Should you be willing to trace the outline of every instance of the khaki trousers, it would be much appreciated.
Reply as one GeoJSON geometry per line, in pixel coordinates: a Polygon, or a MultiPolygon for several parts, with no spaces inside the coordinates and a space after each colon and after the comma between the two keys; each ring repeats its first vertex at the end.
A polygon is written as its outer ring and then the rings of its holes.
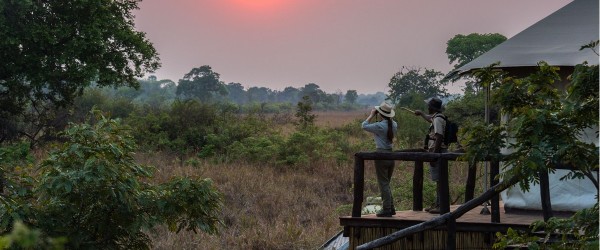
{"type": "MultiPolygon", "coordinates": [[[[394,209],[392,193],[390,185],[392,175],[394,170],[395,164],[395,160],[375,160],[375,164],[377,179],[381,197],[383,202],[382,206],[384,211],[393,211],[394,209]]],[[[377,148],[377,152],[392,152],[392,150],[378,149],[377,148]]]]}

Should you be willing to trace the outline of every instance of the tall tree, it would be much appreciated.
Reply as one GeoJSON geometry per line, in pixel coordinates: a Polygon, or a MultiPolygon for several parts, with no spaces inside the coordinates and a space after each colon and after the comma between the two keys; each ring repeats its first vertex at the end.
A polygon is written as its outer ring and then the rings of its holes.
{"type": "Polygon", "coordinates": [[[47,101],[51,104],[63,107],[72,104],[75,97],[81,95],[84,89],[93,81],[99,86],[139,86],[136,78],[159,68],[158,55],[154,47],[146,38],[144,33],[135,30],[132,11],[138,8],[138,1],[117,1],[105,0],[91,1],[83,0],[61,1],[35,1],[5,0],[0,3],[0,56],[4,61],[0,66],[0,105],[2,109],[0,116],[13,115],[23,112],[28,106],[47,101]]]}
{"type": "Polygon", "coordinates": [[[307,83],[302,89],[301,87],[301,91],[300,95],[303,96],[309,96],[312,102],[314,103],[318,103],[322,101],[325,97],[325,95],[326,95],[324,91],[320,89],[320,86],[314,83],[307,83]]]}
{"type": "Polygon", "coordinates": [[[410,94],[415,94],[426,97],[431,96],[445,96],[447,93],[443,85],[442,81],[443,74],[440,72],[432,69],[412,68],[404,67],[392,77],[388,85],[391,88],[388,96],[394,103],[401,104],[403,103],[403,98],[407,98],[410,94]]]}
{"type": "Polygon", "coordinates": [[[264,87],[250,87],[247,92],[247,95],[250,102],[265,103],[269,101],[272,90],[268,88],[264,87]]]}
{"type": "Polygon", "coordinates": [[[354,104],[356,101],[358,97],[357,91],[355,90],[348,90],[345,95],[345,98],[344,98],[347,103],[354,104]]]}
{"type": "Polygon", "coordinates": [[[281,95],[280,101],[286,101],[292,103],[297,103],[300,99],[299,100],[300,91],[299,89],[289,86],[288,86],[281,92],[280,93],[280,97],[281,95]]]}
{"type": "Polygon", "coordinates": [[[246,92],[244,89],[244,85],[243,87],[240,83],[231,82],[226,85],[228,92],[228,96],[230,100],[237,104],[243,104],[248,102],[246,92]]]}
{"type": "Polygon", "coordinates": [[[181,96],[185,99],[196,99],[207,102],[212,101],[213,95],[218,94],[223,96],[227,95],[227,89],[223,83],[219,80],[220,74],[214,72],[209,65],[205,65],[198,68],[194,68],[181,79],[179,81],[176,92],[177,96],[181,96]]]}
{"type": "Polygon", "coordinates": [[[506,40],[506,37],[497,33],[480,34],[476,33],[472,33],[468,35],[457,34],[447,42],[447,46],[446,53],[451,64],[455,63],[454,66],[454,70],[470,62],[484,53],[490,50],[506,40]]]}

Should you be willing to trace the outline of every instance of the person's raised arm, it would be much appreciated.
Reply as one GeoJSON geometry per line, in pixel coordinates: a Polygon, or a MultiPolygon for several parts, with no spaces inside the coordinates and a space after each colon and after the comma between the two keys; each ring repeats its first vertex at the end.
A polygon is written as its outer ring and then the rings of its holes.
{"type": "Polygon", "coordinates": [[[420,116],[428,122],[431,123],[432,121],[432,116],[424,113],[423,112],[419,110],[415,110],[414,113],[416,116],[420,116]]]}

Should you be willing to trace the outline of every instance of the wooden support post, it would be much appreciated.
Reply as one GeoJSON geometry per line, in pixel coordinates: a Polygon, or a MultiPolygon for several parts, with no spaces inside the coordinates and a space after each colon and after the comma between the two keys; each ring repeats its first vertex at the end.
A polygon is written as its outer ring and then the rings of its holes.
{"type": "Polygon", "coordinates": [[[450,201],[449,182],[448,165],[448,161],[444,159],[439,159],[437,163],[439,168],[440,174],[439,178],[438,185],[440,200],[440,210],[441,214],[449,213],[450,209],[450,201]]]}
{"type": "Polygon", "coordinates": [[[456,248],[456,219],[454,218],[449,218],[447,222],[447,245],[446,249],[449,250],[455,250],[456,248]]]}
{"type": "Polygon", "coordinates": [[[352,211],[352,217],[361,217],[362,204],[364,192],[364,159],[355,155],[354,178],[354,199],[352,211]]]}
{"type": "MultiPolygon", "coordinates": [[[[494,223],[500,223],[500,214],[499,199],[499,195],[496,195],[491,198],[491,222],[494,223]]],[[[500,181],[495,178],[499,175],[499,161],[492,161],[490,164],[490,186],[496,186],[499,182],[500,181]]]]}
{"type": "Polygon", "coordinates": [[[473,162],[475,163],[469,164],[468,170],[468,174],[466,183],[465,188],[465,199],[464,201],[465,203],[474,198],[474,193],[476,181],[477,167],[477,162],[473,162]]]}
{"type": "Polygon", "coordinates": [[[422,211],[423,207],[423,162],[421,161],[415,161],[413,177],[413,211],[422,211]]]}
{"type": "Polygon", "coordinates": [[[457,219],[469,211],[495,196],[499,194],[500,192],[517,183],[520,179],[516,177],[512,177],[511,179],[505,180],[486,191],[480,196],[462,205],[452,212],[451,213],[443,214],[428,221],[423,222],[403,229],[386,236],[363,244],[357,247],[357,250],[371,249],[392,243],[403,237],[416,233],[422,232],[426,230],[431,229],[444,224],[448,222],[450,218],[457,219]]]}
{"type": "Polygon", "coordinates": [[[546,171],[541,171],[537,174],[539,174],[540,184],[540,190],[541,202],[543,211],[544,221],[548,221],[553,216],[549,187],[549,181],[548,172],[546,171]]]}

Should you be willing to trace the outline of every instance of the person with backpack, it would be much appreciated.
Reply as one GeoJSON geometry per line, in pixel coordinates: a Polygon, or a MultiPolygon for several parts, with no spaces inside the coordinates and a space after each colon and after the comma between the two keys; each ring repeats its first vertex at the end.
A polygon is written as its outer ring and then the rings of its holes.
{"type": "MultiPolygon", "coordinates": [[[[429,152],[440,153],[447,153],[447,146],[444,140],[444,137],[446,133],[447,119],[442,113],[444,109],[440,98],[434,97],[425,100],[428,106],[428,115],[419,110],[415,110],[414,114],[421,117],[430,123],[429,132],[426,136],[424,148],[429,152]]],[[[440,191],[439,178],[440,172],[439,161],[430,163],[430,174],[431,178],[436,184],[436,196],[435,203],[430,207],[424,210],[430,213],[439,214],[440,212],[440,207],[439,203],[440,199],[440,191]]]]}
{"type": "MultiPolygon", "coordinates": [[[[362,129],[373,134],[377,152],[392,152],[393,140],[397,131],[397,122],[392,119],[395,115],[395,111],[389,103],[384,102],[379,106],[375,106],[371,111],[367,119],[361,123],[362,129]]],[[[391,179],[394,170],[395,160],[375,160],[375,165],[377,180],[381,196],[383,202],[381,211],[376,214],[377,217],[391,217],[396,214],[390,185],[391,179]]]]}

